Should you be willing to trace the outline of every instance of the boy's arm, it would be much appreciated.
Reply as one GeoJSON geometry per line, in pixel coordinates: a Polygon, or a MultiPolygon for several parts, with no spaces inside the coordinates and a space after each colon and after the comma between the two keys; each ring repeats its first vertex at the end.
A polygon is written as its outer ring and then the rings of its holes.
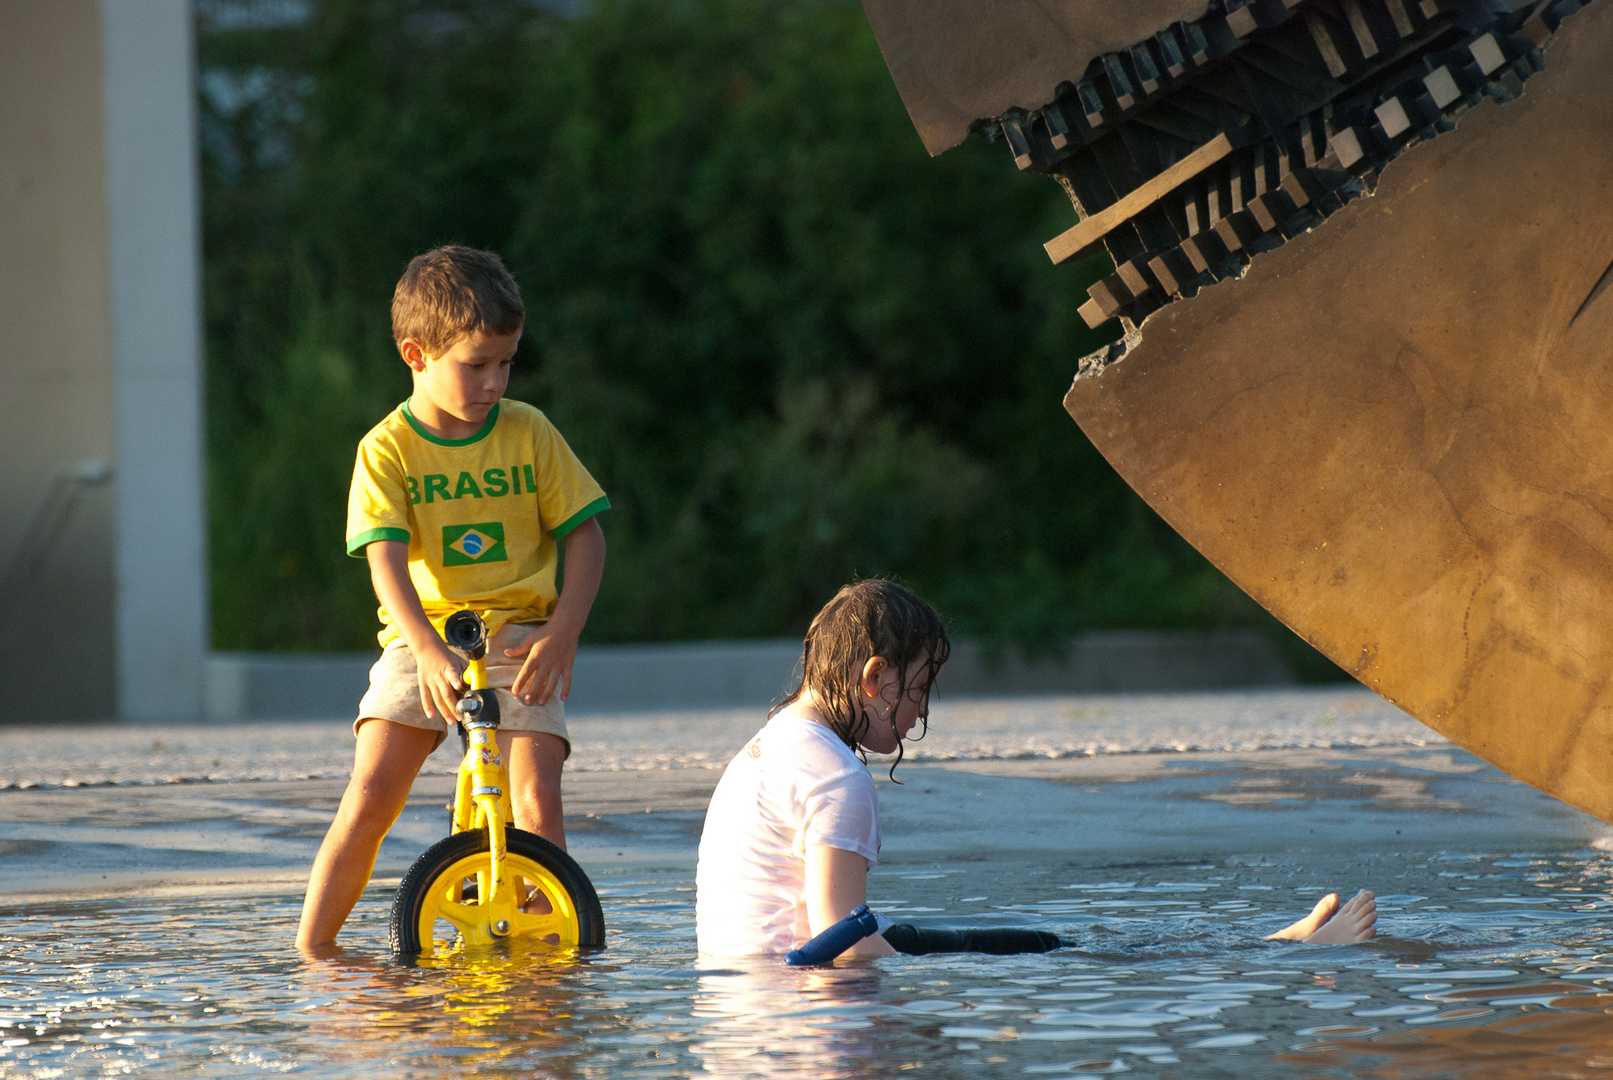
{"type": "Polygon", "coordinates": [[[424,613],[423,607],[408,572],[408,546],[398,541],[381,540],[368,543],[365,552],[376,594],[415,658],[420,697],[425,715],[434,716],[434,706],[449,723],[457,721],[456,707],[467,662],[450,650],[424,613]]]}
{"type": "Polygon", "coordinates": [[[512,687],[515,696],[528,703],[546,704],[558,688],[561,701],[568,700],[578,640],[601,582],[606,552],[605,537],[596,519],[590,518],[565,536],[564,587],[550,620],[533,630],[526,639],[506,652],[510,657],[526,654],[526,659],[512,687]]]}

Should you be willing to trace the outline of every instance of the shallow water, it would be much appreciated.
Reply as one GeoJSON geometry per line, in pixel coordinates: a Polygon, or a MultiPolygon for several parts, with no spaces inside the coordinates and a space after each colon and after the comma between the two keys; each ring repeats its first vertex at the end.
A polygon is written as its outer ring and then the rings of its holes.
{"type": "Polygon", "coordinates": [[[287,949],[301,899],[290,891],[256,896],[239,889],[117,900],[0,906],[0,1076],[83,1077],[124,1073],[412,1077],[449,1069],[482,1077],[758,1076],[767,1077],[1056,1075],[1237,1076],[1582,1076],[1613,1068],[1613,860],[1596,850],[1570,852],[1382,855],[1272,863],[1104,862],[1004,854],[961,863],[911,855],[889,858],[870,881],[875,908],[909,921],[1037,926],[1068,936],[1078,947],[1034,957],[905,957],[822,970],[792,970],[775,961],[696,966],[691,875],[687,867],[610,867],[595,874],[611,934],[607,951],[586,957],[495,953],[434,968],[392,964],[383,949],[390,889],[371,888],[348,927],[345,959],[305,965],[287,949]],[[1306,910],[1325,884],[1376,887],[1385,939],[1371,946],[1314,948],[1258,940],[1306,910]]]}

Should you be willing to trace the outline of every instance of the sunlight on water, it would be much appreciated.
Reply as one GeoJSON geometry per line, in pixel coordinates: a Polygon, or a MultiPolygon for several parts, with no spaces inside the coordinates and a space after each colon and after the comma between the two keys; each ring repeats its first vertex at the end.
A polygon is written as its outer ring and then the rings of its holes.
{"type": "Polygon", "coordinates": [[[693,951],[693,875],[682,871],[616,870],[596,875],[610,929],[610,949],[592,956],[493,953],[439,967],[395,965],[383,953],[389,891],[373,888],[349,925],[346,960],[304,965],[287,950],[301,899],[296,896],[146,898],[6,907],[0,941],[0,1075],[24,1078],[141,1075],[414,1077],[450,1070],[479,1077],[554,1076],[856,1077],[920,1068],[925,1076],[1435,1076],[1459,1073],[1540,1078],[1613,1068],[1613,951],[1607,857],[1579,854],[1391,857],[1323,868],[1333,881],[1377,885],[1385,939],[1373,946],[1316,948],[1259,941],[1314,901],[1319,869],[1274,865],[995,863],[882,865],[872,882],[876,907],[901,920],[1038,926],[1072,938],[1079,947],[1043,956],[897,958],[869,966],[797,971],[775,961],[698,967],[693,951]]]}

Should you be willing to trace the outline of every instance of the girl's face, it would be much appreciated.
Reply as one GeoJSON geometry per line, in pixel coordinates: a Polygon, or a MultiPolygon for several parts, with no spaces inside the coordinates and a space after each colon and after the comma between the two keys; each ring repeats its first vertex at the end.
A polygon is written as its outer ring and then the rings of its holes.
{"type": "Polygon", "coordinates": [[[909,665],[899,684],[908,687],[898,702],[899,679],[895,668],[883,658],[875,656],[869,660],[863,670],[859,688],[869,717],[869,726],[859,742],[866,750],[881,754],[895,753],[900,740],[906,737],[928,711],[928,687],[923,685],[929,662],[928,656],[918,658],[909,665]]]}

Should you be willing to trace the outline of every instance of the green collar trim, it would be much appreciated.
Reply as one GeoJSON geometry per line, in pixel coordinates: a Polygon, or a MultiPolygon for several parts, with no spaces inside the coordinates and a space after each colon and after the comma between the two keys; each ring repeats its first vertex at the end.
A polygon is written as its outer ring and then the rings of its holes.
{"type": "Polygon", "coordinates": [[[400,407],[401,412],[413,430],[421,437],[434,444],[447,447],[462,447],[471,445],[483,439],[490,434],[498,420],[501,402],[494,405],[481,429],[475,434],[467,438],[454,440],[442,438],[431,433],[413,415],[407,399],[400,407]]]}

